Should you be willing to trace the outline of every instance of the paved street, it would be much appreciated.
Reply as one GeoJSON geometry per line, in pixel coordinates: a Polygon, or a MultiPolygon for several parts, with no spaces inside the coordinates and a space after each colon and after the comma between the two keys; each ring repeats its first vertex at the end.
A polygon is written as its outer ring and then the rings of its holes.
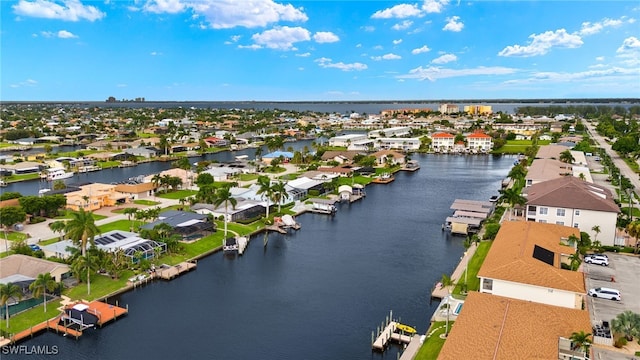
{"type": "Polygon", "coordinates": [[[606,152],[611,158],[616,166],[620,169],[621,174],[628,178],[631,182],[636,192],[640,189],[640,178],[624,161],[615,151],[613,151],[610,144],[606,142],[604,138],[597,133],[593,124],[587,121],[582,122],[584,123],[591,137],[595,140],[599,147],[603,148],[606,152]]]}

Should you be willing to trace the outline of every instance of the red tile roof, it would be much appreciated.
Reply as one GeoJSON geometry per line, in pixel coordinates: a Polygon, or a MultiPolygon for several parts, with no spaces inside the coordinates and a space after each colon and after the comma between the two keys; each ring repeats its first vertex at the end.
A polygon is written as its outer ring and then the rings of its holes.
{"type": "Polygon", "coordinates": [[[441,132],[439,133],[434,134],[430,137],[435,138],[452,138],[456,137],[448,133],[441,132]]]}
{"type": "Polygon", "coordinates": [[[490,138],[492,137],[488,135],[481,132],[478,132],[471,134],[466,137],[468,138],[490,138]]]}

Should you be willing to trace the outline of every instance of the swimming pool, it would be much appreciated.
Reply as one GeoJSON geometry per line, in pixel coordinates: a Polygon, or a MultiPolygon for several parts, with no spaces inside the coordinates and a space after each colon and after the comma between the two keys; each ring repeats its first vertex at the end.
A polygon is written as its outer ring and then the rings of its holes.
{"type": "MultiPolygon", "coordinates": [[[[9,311],[9,315],[11,316],[39,305],[44,302],[42,296],[37,298],[32,298],[25,300],[21,301],[14,305],[10,305],[8,309],[9,311]]],[[[0,318],[6,318],[5,311],[6,307],[2,306],[0,309],[0,318]]]]}
{"type": "Polygon", "coordinates": [[[454,315],[458,316],[462,308],[463,304],[464,303],[458,303],[454,311],[454,315]]]}

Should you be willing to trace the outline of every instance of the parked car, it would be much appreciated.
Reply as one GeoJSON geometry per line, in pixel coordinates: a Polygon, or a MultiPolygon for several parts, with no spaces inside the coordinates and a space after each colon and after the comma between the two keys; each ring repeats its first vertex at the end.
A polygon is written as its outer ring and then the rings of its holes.
{"type": "Polygon", "coordinates": [[[599,265],[604,266],[608,266],[609,262],[608,257],[600,255],[587,255],[589,256],[585,256],[584,261],[586,263],[599,265]]]}
{"type": "Polygon", "coordinates": [[[615,289],[598,287],[600,288],[593,288],[589,290],[588,295],[593,297],[600,298],[608,299],[612,300],[619,301],[621,300],[621,296],[619,291],[615,289]]]}
{"type": "Polygon", "coordinates": [[[30,244],[29,247],[34,251],[40,251],[41,249],[38,245],[32,244],[30,244]]]}

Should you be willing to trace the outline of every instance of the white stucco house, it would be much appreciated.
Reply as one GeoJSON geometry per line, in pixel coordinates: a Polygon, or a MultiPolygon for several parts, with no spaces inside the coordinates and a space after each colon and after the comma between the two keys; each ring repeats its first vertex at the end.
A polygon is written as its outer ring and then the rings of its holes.
{"type": "Polygon", "coordinates": [[[572,235],[580,237],[579,229],[558,225],[524,221],[504,221],[478,274],[481,283],[480,292],[544,304],[581,310],[585,295],[584,273],[561,268],[561,263],[569,263],[568,257],[576,251],[574,246],[568,245],[567,239],[572,235]]]}
{"type": "Polygon", "coordinates": [[[615,237],[617,216],[620,210],[614,200],[610,191],[602,186],[596,185],[572,176],[567,176],[535,184],[525,189],[527,199],[526,212],[526,220],[531,221],[555,224],[574,227],[589,234],[592,241],[597,240],[604,245],[614,245],[615,237]],[[592,229],[596,226],[600,229],[598,234],[592,229]]]}
{"type": "Polygon", "coordinates": [[[455,136],[451,134],[443,132],[438,132],[440,133],[435,133],[430,136],[432,142],[431,146],[434,151],[445,151],[453,149],[454,145],[455,136]]]}

